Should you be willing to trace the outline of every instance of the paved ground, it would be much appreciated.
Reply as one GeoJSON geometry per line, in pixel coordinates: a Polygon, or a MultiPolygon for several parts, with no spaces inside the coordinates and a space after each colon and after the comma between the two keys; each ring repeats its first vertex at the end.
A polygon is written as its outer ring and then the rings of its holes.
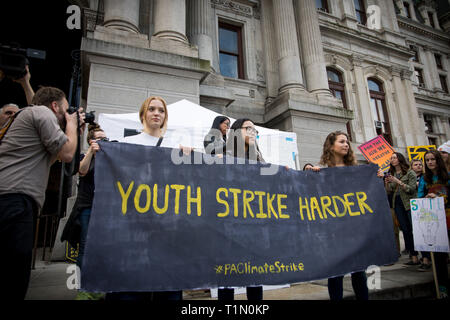
{"type": "MultiPolygon", "coordinates": [[[[412,299],[431,299],[436,298],[432,271],[424,272],[417,271],[417,266],[406,266],[402,263],[408,262],[408,256],[402,255],[397,263],[391,266],[381,267],[380,289],[373,289],[369,292],[371,301],[381,299],[387,300],[412,299]]],[[[52,262],[36,261],[35,270],[32,270],[31,278],[26,300],[74,300],[77,295],[77,291],[68,289],[67,283],[71,273],[67,273],[68,268],[72,265],[64,262],[52,262]]],[[[264,300],[328,300],[327,281],[322,280],[305,283],[293,284],[287,288],[272,290],[264,290],[264,300]]],[[[185,291],[183,294],[185,300],[214,300],[211,295],[209,290],[197,290],[195,291],[185,291]]],[[[351,285],[350,276],[344,277],[344,299],[353,299],[353,292],[351,285]]],[[[235,300],[246,300],[246,294],[236,294],[235,300]]]]}

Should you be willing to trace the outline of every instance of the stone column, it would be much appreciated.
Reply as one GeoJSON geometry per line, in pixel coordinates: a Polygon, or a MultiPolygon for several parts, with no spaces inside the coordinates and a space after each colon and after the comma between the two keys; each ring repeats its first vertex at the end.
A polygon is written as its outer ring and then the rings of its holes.
{"type": "Polygon", "coordinates": [[[426,70],[423,70],[429,74],[430,84],[430,89],[435,90],[441,90],[439,75],[434,55],[434,53],[429,47],[425,46],[424,49],[425,56],[427,60],[426,63],[426,70]]]}
{"type": "Polygon", "coordinates": [[[375,130],[374,119],[372,115],[372,111],[370,107],[370,98],[368,95],[367,84],[367,80],[364,74],[362,66],[362,57],[354,55],[352,58],[353,70],[354,77],[356,105],[360,107],[359,108],[361,123],[361,127],[363,132],[364,140],[362,141],[367,141],[371,139],[377,135],[375,130]]]}
{"type": "Polygon", "coordinates": [[[200,59],[209,60],[212,66],[213,56],[213,51],[212,30],[210,21],[211,13],[211,5],[210,0],[188,0],[189,24],[189,29],[190,39],[192,43],[198,46],[198,54],[200,59]]]}
{"type": "Polygon", "coordinates": [[[300,40],[302,50],[302,59],[305,69],[306,82],[308,91],[320,95],[332,96],[329,89],[326,69],[319,25],[317,13],[315,4],[313,0],[296,0],[296,10],[299,22],[300,40]]]}
{"type": "Polygon", "coordinates": [[[437,16],[437,12],[435,11],[433,11],[433,19],[435,27],[438,30],[442,30],[440,26],[439,21],[437,16]]]}
{"type": "Polygon", "coordinates": [[[401,78],[405,92],[407,105],[406,103],[407,109],[406,113],[411,115],[411,124],[410,128],[414,135],[414,145],[427,145],[428,141],[427,137],[423,129],[424,128],[423,115],[422,119],[416,104],[414,93],[411,80],[412,72],[409,70],[405,69],[401,71],[401,78]]]}
{"type": "Polygon", "coordinates": [[[104,0],[104,25],[106,28],[110,28],[118,30],[130,32],[135,34],[139,33],[139,16],[140,0],[129,0],[125,1],[119,0],[104,0]]]}
{"type": "Polygon", "coordinates": [[[186,35],[186,0],[155,0],[154,5],[154,32],[153,36],[165,40],[173,40],[188,43],[186,35]]]}
{"type": "Polygon", "coordinates": [[[293,89],[299,89],[304,90],[302,72],[298,44],[293,6],[292,0],[277,0],[273,2],[274,26],[278,51],[278,62],[280,83],[279,90],[280,93],[293,89]]]}

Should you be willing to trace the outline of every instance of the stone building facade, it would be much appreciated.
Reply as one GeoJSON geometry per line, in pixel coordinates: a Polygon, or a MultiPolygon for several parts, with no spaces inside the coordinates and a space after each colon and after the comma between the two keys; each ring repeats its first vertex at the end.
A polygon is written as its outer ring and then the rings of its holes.
{"type": "Polygon", "coordinates": [[[73,1],[83,9],[84,35],[81,46],[83,75],[82,95],[89,110],[108,113],[135,112],[149,95],[160,95],[170,103],[185,99],[234,118],[249,117],[259,125],[297,133],[300,164],[318,162],[326,135],[335,129],[350,133],[353,148],[383,133],[396,149],[405,154],[407,146],[416,145],[440,144],[450,139],[450,32],[449,1],[345,0],[114,0],[73,1]]]}

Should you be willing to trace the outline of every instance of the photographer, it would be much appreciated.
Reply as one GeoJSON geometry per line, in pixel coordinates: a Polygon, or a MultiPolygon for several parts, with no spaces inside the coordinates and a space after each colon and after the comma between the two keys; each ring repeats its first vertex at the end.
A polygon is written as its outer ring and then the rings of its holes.
{"type": "Polygon", "coordinates": [[[67,114],[69,106],[64,92],[56,88],[48,87],[43,87],[36,92],[32,102],[35,106],[25,108],[18,113],[0,143],[0,250],[4,262],[0,264],[0,272],[3,276],[0,299],[24,299],[26,294],[30,277],[33,237],[33,215],[43,206],[50,168],[57,158],[65,162],[71,162],[78,144],[78,126],[84,127],[84,114],[79,113],[67,114]]]}

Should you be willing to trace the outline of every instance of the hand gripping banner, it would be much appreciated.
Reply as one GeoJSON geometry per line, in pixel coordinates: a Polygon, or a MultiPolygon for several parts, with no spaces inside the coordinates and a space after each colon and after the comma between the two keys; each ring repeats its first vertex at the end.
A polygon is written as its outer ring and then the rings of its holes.
{"type": "Polygon", "coordinates": [[[149,291],[182,290],[231,286],[270,285],[293,283],[327,278],[365,269],[369,266],[389,264],[397,261],[398,255],[395,244],[392,219],[382,180],[376,176],[378,165],[368,165],[323,169],[318,173],[310,171],[302,172],[280,167],[275,175],[261,175],[262,164],[205,164],[212,158],[203,154],[193,154],[184,157],[187,162],[203,164],[173,164],[172,149],[104,142],[96,156],[95,171],[95,196],[90,221],[81,279],[81,289],[94,292],[149,291]]]}

